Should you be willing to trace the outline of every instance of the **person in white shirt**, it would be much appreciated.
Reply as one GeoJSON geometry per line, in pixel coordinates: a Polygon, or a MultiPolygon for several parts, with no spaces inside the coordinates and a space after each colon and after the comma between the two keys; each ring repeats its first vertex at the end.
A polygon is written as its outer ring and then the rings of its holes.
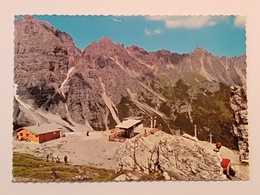
{"type": "Polygon", "coordinates": [[[225,174],[226,175],[228,179],[232,179],[231,176],[235,176],[236,171],[232,169],[231,164],[231,163],[230,159],[226,158],[223,158],[220,152],[220,149],[222,146],[221,142],[216,142],[216,148],[213,150],[220,156],[220,160],[221,166],[223,170],[223,174],[225,174]]]}

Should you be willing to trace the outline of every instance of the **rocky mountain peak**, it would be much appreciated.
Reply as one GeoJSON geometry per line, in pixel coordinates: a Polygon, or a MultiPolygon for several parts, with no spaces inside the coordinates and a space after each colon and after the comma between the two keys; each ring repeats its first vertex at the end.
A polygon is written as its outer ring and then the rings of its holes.
{"type": "Polygon", "coordinates": [[[90,47],[92,49],[95,47],[109,47],[114,46],[114,45],[113,41],[109,38],[105,37],[102,37],[101,39],[97,41],[93,41],[90,45],[86,47],[86,49],[90,47]]]}
{"type": "Polygon", "coordinates": [[[196,47],[191,53],[191,54],[202,55],[206,53],[210,54],[209,53],[209,52],[203,48],[201,47],[196,47]]]}
{"type": "Polygon", "coordinates": [[[85,48],[83,52],[84,54],[99,55],[108,56],[112,56],[116,54],[118,54],[124,51],[124,49],[122,45],[118,43],[114,43],[110,38],[104,37],[99,40],[100,41],[95,41],[90,44],[90,45],[85,48]]]}
{"type": "Polygon", "coordinates": [[[102,37],[98,42],[101,44],[113,44],[113,43],[112,39],[111,39],[107,37],[102,37]]]}
{"type": "Polygon", "coordinates": [[[33,16],[31,15],[25,15],[23,18],[23,19],[28,21],[33,19],[33,16]]]}
{"type": "MultiPolygon", "coordinates": [[[[74,52],[78,53],[81,51],[77,48],[76,48],[72,38],[69,34],[66,33],[54,28],[50,23],[36,19],[32,16],[31,15],[27,15],[22,18],[16,20],[15,23],[15,41],[21,39],[21,41],[26,40],[29,44],[37,42],[38,45],[44,44],[46,48],[47,47],[51,48],[51,46],[64,44],[70,52],[74,52]]],[[[17,43],[21,44],[20,42],[17,43]]]]}
{"type": "Polygon", "coordinates": [[[169,50],[161,49],[163,50],[159,50],[154,53],[157,53],[161,55],[171,55],[171,52],[169,50]]]}
{"type": "Polygon", "coordinates": [[[15,26],[18,27],[22,27],[24,28],[23,32],[26,33],[35,33],[40,31],[43,30],[43,31],[46,30],[49,32],[53,32],[53,34],[55,30],[52,26],[52,25],[47,22],[38,20],[36,19],[31,15],[25,15],[25,16],[21,18],[16,20],[15,22],[15,26]]]}
{"type": "Polygon", "coordinates": [[[148,54],[150,53],[146,51],[142,48],[134,45],[132,46],[127,47],[127,50],[130,51],[135,52],[139,52],[143,54],[148,54]]]}

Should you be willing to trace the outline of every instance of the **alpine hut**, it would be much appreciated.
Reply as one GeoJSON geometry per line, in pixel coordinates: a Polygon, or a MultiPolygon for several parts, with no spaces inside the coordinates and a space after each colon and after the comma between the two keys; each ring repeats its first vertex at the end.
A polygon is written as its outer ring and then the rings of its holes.
{"type": "Polygon", "coordinates": [[[135,118],[126,118],[123,122],[115,126],[115,127],[119,129],[124,130],[124,137],[129,138],[134,137],[135,133],[134,132],[135,128],[136,128],[140,125],[142,124],[142,120],[138,118],[139,119],[135,118]]]}
{"type": "Polygon", "coordinates": [[[38,125],[25,127],[22,127],[16,130],[16,136],[17,140],[22,141],[29,141],[34,142],[41,143],[55,139],[57,139],[61,137],[61,132],[62,128],[60,125],[54,124],[42,124],[38,125]]]}

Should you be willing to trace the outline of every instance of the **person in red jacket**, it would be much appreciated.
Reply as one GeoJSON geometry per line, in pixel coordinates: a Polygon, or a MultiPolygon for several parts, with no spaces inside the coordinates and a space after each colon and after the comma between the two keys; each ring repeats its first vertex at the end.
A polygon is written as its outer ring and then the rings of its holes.
{"type": "Polygon", "coordinates": [[[222,146],[221,142],[216,142],[216,148],[213,150],[216,152],[220,155],[221,159],[221,166],[223,170],[223,174],[225,174],[226,175],[228,179],[233,179],[229,176],[235,176],[236,171],[233,168],[232,170],[231,163],[230,159],[226,158],[222,158],[220,151],[220,149],[222,146]]]}

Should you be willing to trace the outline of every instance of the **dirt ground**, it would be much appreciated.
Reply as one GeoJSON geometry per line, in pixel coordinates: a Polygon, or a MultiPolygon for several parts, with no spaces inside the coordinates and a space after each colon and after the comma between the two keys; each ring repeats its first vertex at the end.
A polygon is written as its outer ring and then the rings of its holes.
{"type": "MultiPolygon", "coordinates": [[[[78,165],[83,165],[92,166],[100,168],[111,169],[117,170],[119,168],[119,164],[116,159],[115,153],[120,147],[122,143],[120,142],[113,142],[108,140],[108,131],[101,132],[93,131],[89,133],[89,136],[86,136],[86,133],[81,132],[65,133],[65,137],[50,141],[41,144],[30,142],[18,141],[14,139],[13,144],[13,151],[18,152],[27,153],[46,159],[47,154],[54,156],[53,160],[56,161],[58,156],[61,162],[64,162],[64,156],[67,155],[69,164],[78,165]]],[[[238,153],[228,149],[229,148],[222,147],[222,153],[224,157],[228,157],[231,161],[232,166],[237,172],[235,180],[245,180],[249,179],[249,165],[244,165],[239,162],[238,153]]],[[[210,150],[214,149],[215,145],[208,142],[203,142],[199,142],[210,150]]],[[[48,159],[52,162],[52,157],[48,159]]],[[[142,131],[137,133],[143,133],[142,131]]]]}
{"type": "MultiPolygon", "coordinates": [[[[104,132],[90,132],[88,137],[86,133],[78,132],[72,133],[66,133],[65,136],[58,139],[46,142],[41,144],[30,142],[22,142],[14,140],[13,143],[13,152],[20,152],[29,153],[47,160],[47,154],[54,157],[54,161],[56,161],[58,156],[61,162],[64,162],[64,156],[67,155],[69,164],[79,165],[83,165],[92,166],[109,169],[118,169],[118,163],[115,158],[115,153],[122,143],[118,142],[114,142],[108,141],[108,135],[104,132]]],[[[53,158],[49,158],[50,162],[53,158]]]]}

